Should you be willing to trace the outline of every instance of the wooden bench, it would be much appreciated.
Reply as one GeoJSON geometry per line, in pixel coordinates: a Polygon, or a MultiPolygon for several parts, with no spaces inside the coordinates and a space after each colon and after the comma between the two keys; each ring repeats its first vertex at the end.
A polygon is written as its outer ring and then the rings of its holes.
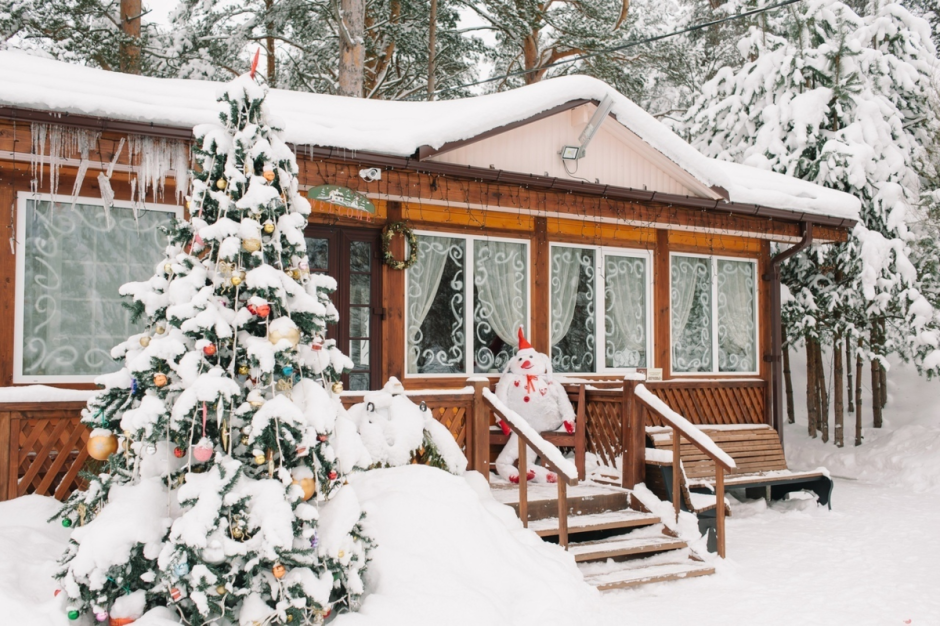
{"type": "MultiPolygon", "coordinates": [[[[790,492],[805,490],[815,493],[820,504],[831,507],[832,480],[825,471],[793,472],[789,471],[777,431],[766,425],[702,425],[698,427],[735,461],[737,467],[724,478],[726,489],[745,489],[749,497],[763,494],[769,487],[771,500],[783,499],[790,492]]],[[[714,463],[689,442],[682,440],[680,451],[684,473],[689,490],[693,493],[710,493],[714,492],[715,474],[714,463]]],[[[658,450],[672,452],[672,429],[661,427],[647,427],[646,434],[648,445],[658,450]]]]}
{"type": "MultiPolygon", "coordinates": [[[[547,431],[539,433],[544,440],[558,448],[574,448],[575,465],[578,473],[578,480],[584,480],[586,472],[585,467],[586,435],[585,410],[586,406],[585,397],[585,384],[577,385],[564,385],[571,401],[576,414],[575,429],[573,433],[569,433],[562,428],[557,431],[547,431]]],[[[490,427],[489,438],[491,449],[491,459],[496,457],[492,453],[499,454],[510,438],[495,424],[490,427]]]]}

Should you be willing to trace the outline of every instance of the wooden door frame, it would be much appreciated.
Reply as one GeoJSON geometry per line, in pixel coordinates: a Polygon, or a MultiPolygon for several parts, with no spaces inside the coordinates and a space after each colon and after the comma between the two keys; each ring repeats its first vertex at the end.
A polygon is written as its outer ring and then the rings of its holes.
{"type": "MultiPolygon", "coordinates": [[[[350,347],[349,318],[350,305],[348,248],[350,243],[358,241],[373,243],[373,252],[370,262],[371,285],[369,311],[370,350],[369,361],[370,389],[382,388],[381,370],[384,347],[382,340],[384,310],[382,304],[383,298],[382,281],[381,228],[352,228],[338,225],[316,224],[308,224],[304,232],[306,238],[324,238],[329,241],[328,262],[330,274],[337,282],[337,289],[330,297],[340,316],[340,323],[327,325],[327,338],[336,339],[338,347],[348,356],[350,347]]],[[[344,387],[350,389],[348,372],[342,376],[344,387]]]]}

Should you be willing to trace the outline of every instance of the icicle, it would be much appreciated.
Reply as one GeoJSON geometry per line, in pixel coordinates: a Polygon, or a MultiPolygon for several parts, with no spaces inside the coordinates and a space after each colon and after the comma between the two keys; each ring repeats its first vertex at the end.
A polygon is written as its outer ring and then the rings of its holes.
{"type": "Polygon", "coordinates": [[[32,178],[31,183],[31,190],[33,194],[38,193],[40,187],[42,186],[44,171],[41,164],[45,149],[46,137],[48,130],[48,125],[40,123],[33,123],[31,126],[31,135],[32,143],[30,159],[31,173],[32,178]]]}
{"type": "Polygon", "coordinates": [[[140,186],[140,198],[143,203],[149,191],[154,202],[163,197],[167,175],[173,170],[175,177],[177,201],[181,200],[188,186],[190,159],[189,148],[185,141],[134,135],[130,135],[131,161],[138,160],[134,169],[140,186]]]}
{"type": "Polygon", "coordinates": [[[31,128],[32,145],[30,162],[32,178],[31,185],[33,193],[38,193],[41,189],[44,178],[44,163],[46,159],[46,144],[48,138],[48,161],[50,172],[50,194],[54,197],[58,191],[60,169],[66,160],[78,157],[82,160],[73,193],[73,205],[88,167],[87,160],[91,146],[97,142],[100,133],[91,130],[68,127],[54,124],[32,123],[31,128]]]}
{"type": "Polygon", "coordinates": [[[122,138],[119,143],[106,172],[99,173],[98,179],[101,195],[103,201],[106,220],[106,226],[110,226],[110,209],[113,205],[114,199],[114,193],[110,183],[110,179],[117,161],[123,149],[126,140],[122,138]]]}

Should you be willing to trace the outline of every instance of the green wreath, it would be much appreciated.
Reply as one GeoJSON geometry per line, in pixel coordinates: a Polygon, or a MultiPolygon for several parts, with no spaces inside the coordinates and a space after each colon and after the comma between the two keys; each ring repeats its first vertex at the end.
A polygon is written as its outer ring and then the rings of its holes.
{"type": "Polygon", "coordinates": [[[412,230],[403,222],[393,222],[388,224],[383,228],[382,235],[382,244],[383,262],[390,267],[397,270],[403,270],[408,268],[414,264],[417,260],[417,240],[412,230]],[[402,234],[407,240],[410,250],[407,260],[400,261],[396,259],[390,250],[391,239],[397,234],[402,234]]]}

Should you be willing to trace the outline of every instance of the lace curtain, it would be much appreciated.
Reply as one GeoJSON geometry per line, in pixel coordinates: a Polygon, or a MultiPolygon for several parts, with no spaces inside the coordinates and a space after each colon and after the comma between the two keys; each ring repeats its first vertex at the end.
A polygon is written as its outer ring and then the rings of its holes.
{"type": "Polygon", "coordinates": [[[712,315],[711,260],[706,258],[675,256],[672,258],[671,277],[671,302],[672,316],[671,323],[673,371],[680,372],[712,372],[712,315]]]}
{"type": "Polygon", "coordinates": [[[176,214],[167,211],[139,210],[136,220],[132,209],[112,207],[110,221],[100,205],[75,204],[28,200],[25,209],[25,237],[24,246],[22,371],[24,376],[60,376],[64,377],[93,376],[117,370],[120,365],[109,356],[111,348],[139,330],[140,324],[131,324],[129,312],[123,307],[119,289],[125,282],[148,280],[161,257],[167,240],[159,227],[170,223],[176,214]]]}
{"type": "Polygon", "coordinates": [[[463,266],[465,243],[462,239],[418,235],[418,253],[416,263],[408,269],[406,303],[408,317],[407,334],[407,370],[409,374],[432,373],[461,373],[465,370],[464,299],[463,266]]]}
{"type": "Polygon", "coordinates": [[[605,366],[614,368],[647,367],[647,341],[646,260],[642,258],[610,256],[605,256],[605,356],[605,366]]]}
{"type": "Polygon", "coordinates": [[[560,246],[553,246],[551,250],[551,289],[550,318],[553,370],[560,372],[591,372],[595,370],[595,250],[560,246]]]}
{"type": "Polygon", "coordinates": [[[525,244],[521,243],[493,240],[475,240],[474,245],[474,354],[474,370],[480,372],[500,371],[511,356],[514,348],[518,343],[517,333],[520,327],[525,328],[527,312],[528,263],[525,244]]]}
{"type": "Polygon", "coordinates": [[[755,293],[755,264],[751,262],[719,259],[717,263],[717,312],[718,360],[719,370],[723,372],[756,372],[756,336],[755,313],[756,300],[755,293]]]}

